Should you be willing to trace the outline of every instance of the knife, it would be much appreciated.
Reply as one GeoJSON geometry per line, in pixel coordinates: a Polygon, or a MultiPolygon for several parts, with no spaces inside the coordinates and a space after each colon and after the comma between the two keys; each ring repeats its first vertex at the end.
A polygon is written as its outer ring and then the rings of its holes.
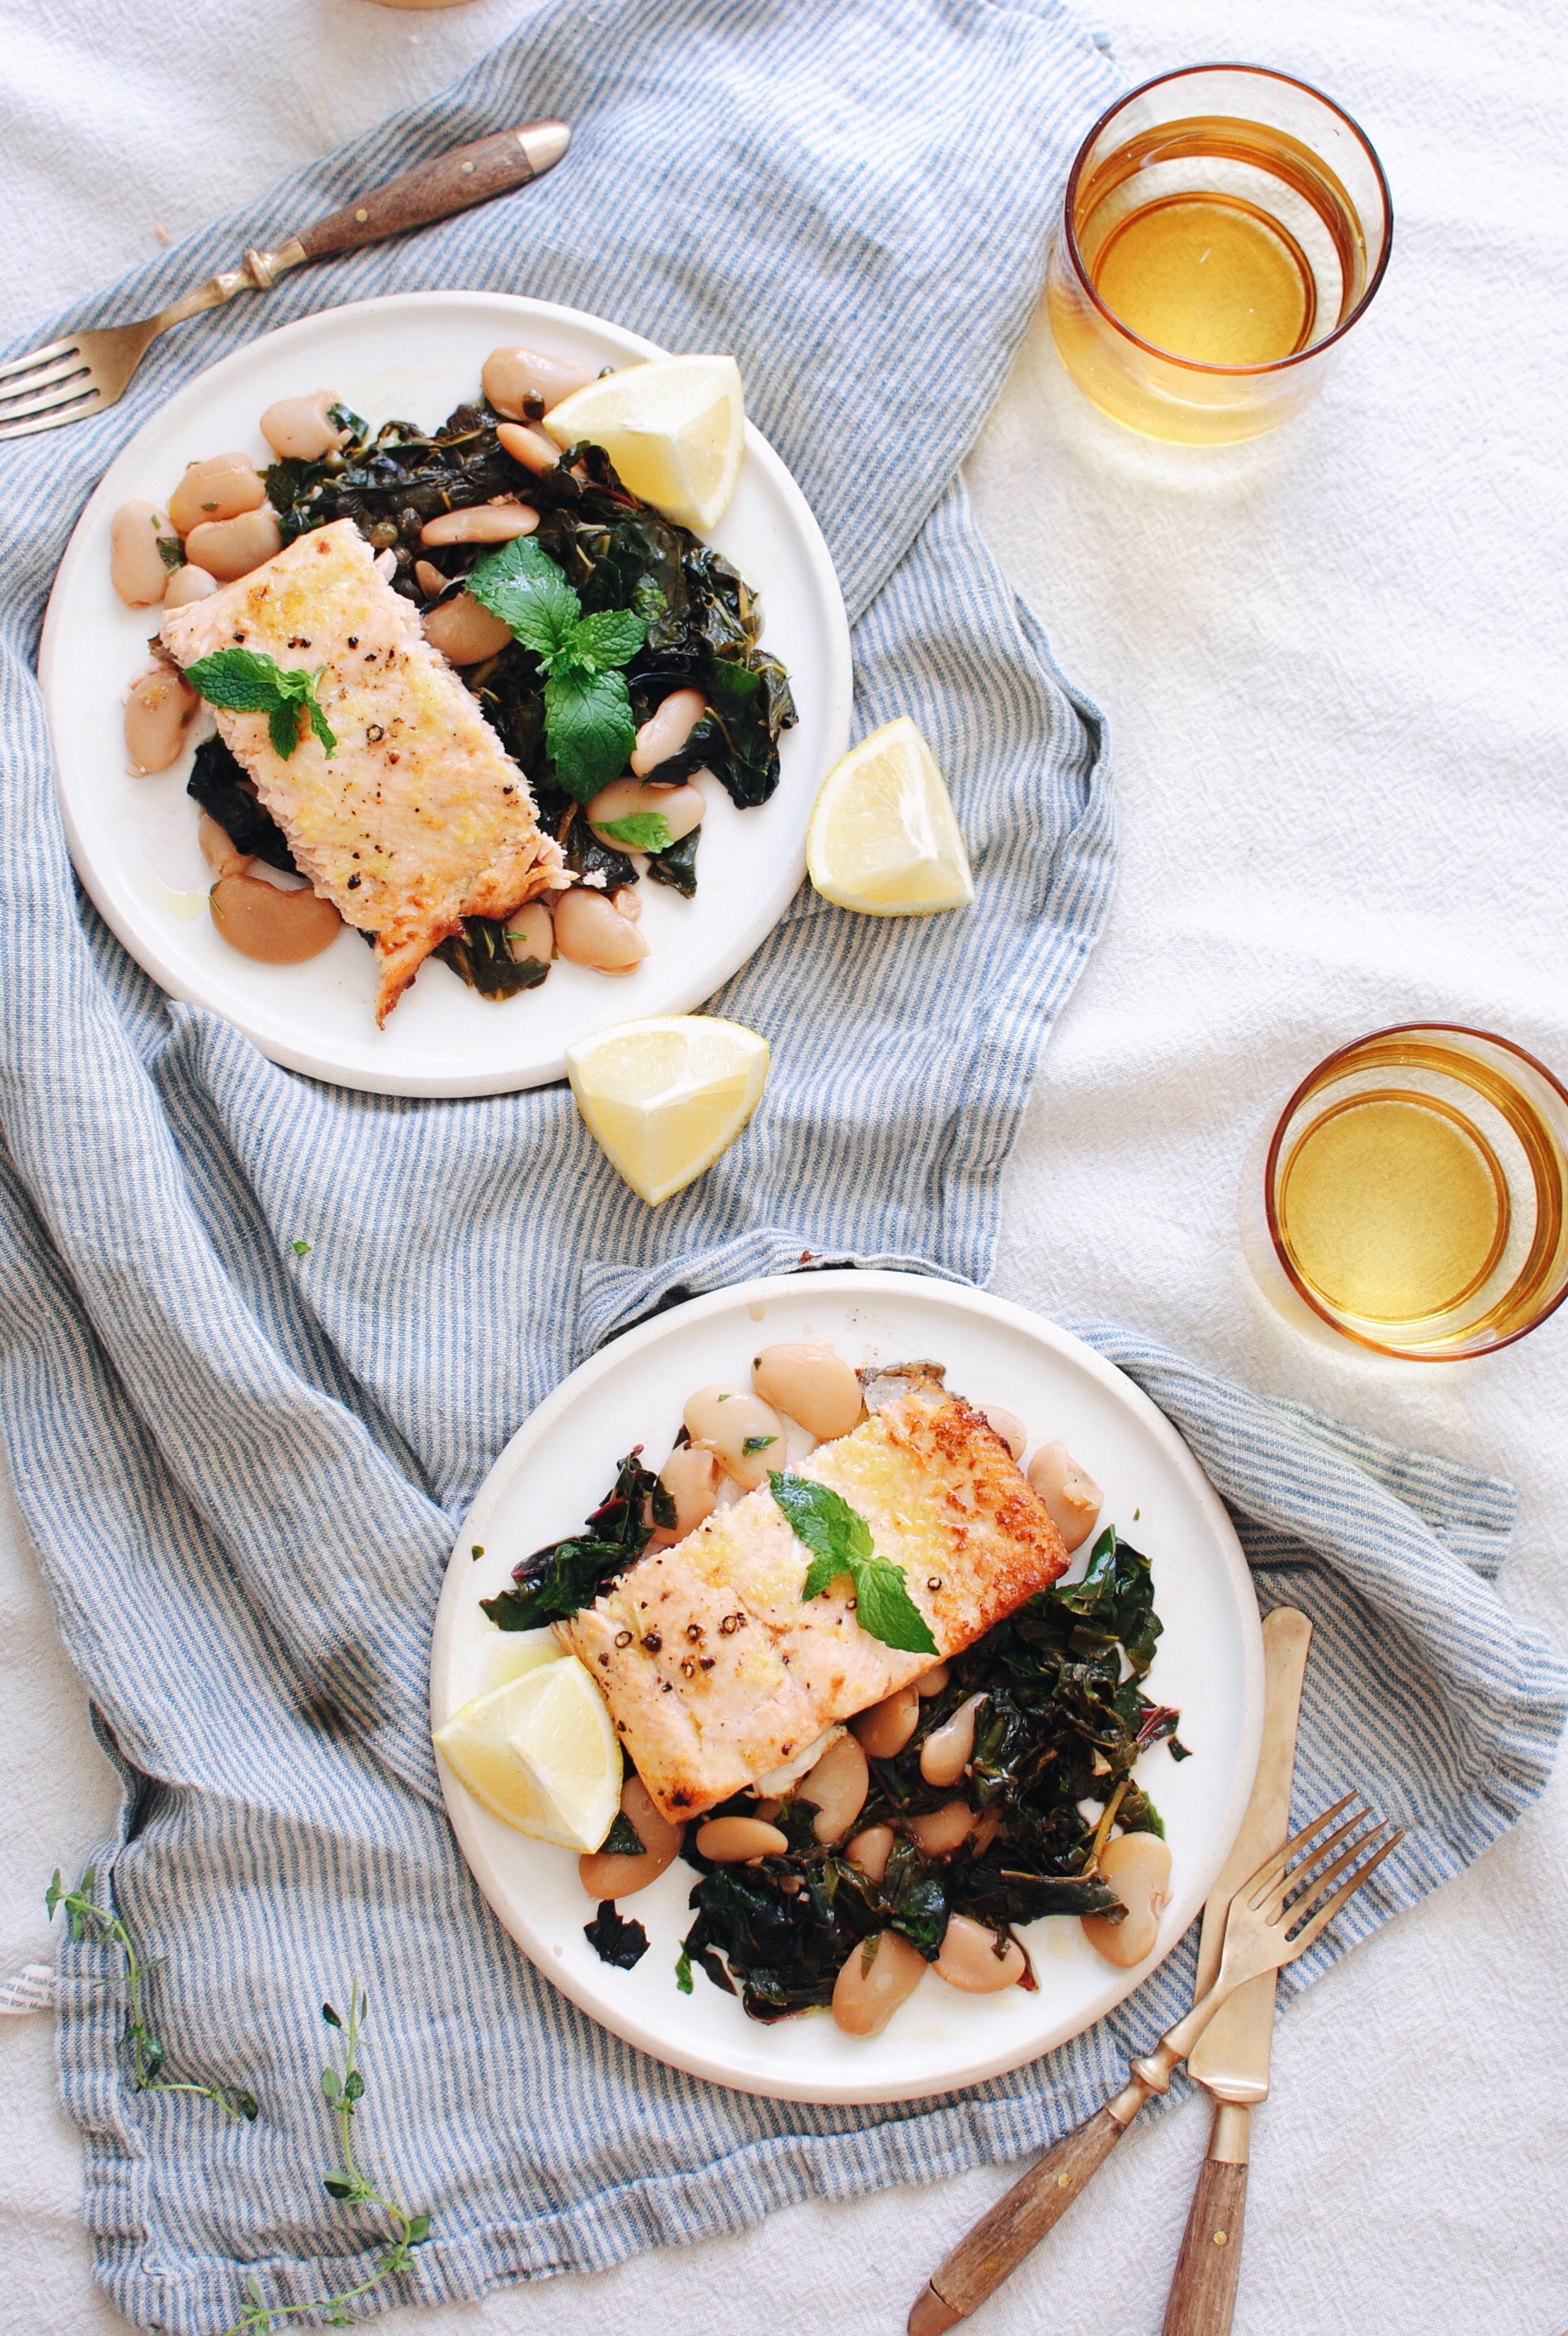
{"type": "MultiPolygon", "coordinates": [[[[1209,2148],[1195,2190],[1163,2322],[1163,2336],[1229,2336],[1239,2280],[1252,2107],[1268,2096],[1277,1973],[1268,1972],[1243,1987],[1221,2009],[1189,2059],[1188,2068],[1213,2096],[1215,2108],[1209,2148]]],[[[1263,1734],[1252,1796],[1235,1844],[1207,1901],[1202,1927],[1194,1992],[1200,2000],[1217,1977],[1232,1894],[1287,1837],[1300,1696],[1312,1625],[1301,1612],[1287,1607],[1276,1609],[1264,1620],[1265,1705],[1263,1734]]]]}

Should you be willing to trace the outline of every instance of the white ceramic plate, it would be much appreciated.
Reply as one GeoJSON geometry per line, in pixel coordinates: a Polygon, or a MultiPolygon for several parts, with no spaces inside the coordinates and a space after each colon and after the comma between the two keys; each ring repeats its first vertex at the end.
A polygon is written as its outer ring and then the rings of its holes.
{"type": "Polygon", "coordinates": [[[564,1049],[581,1036],[629,1017],[688,1012],[714,993],[770,932],[803,877],[805,823],[823,772],[847,744],[852,680],[847,622],[831,559],[811,511],[779,457],[751,426],[735,495],[711,540],[762,594],[765,646],[787,665],[801,720],[782,742],[782,782],[768,805],[741,813],[713,785],[694,901],[650,882],[640,887],[650,956],[630,980],[613,980],[558,961],[545,986],[500,1005],[482,998],[441,963],[427,964],[381,1033],[374,1025],[375,959],[357,935],[346,930],[322,957],[293,968],[256,965],[225,945],[210,921],[194,807],[184,793],[190,758],[151,778],[127,775],[122,728],[123,688],[144,662],[158,610],[126,608],[109,585],[109,528],[114,510],[129,497],[166,500],[190,460],[234,447],[268,461],[258,417],[271,401],[327,384],[375,426],[396,415],[432,427],[478,390],[482,362],[494,346],[515,341],[602,367],[660,355],[641,337],[578,311],[506,295],[433,291],[326,310],[253,341],[187,384],[136,434],[104,477],[75,527],[51,598],[38,667],[53,730],[61,805],[73,862],[95,904],[129,951],[172,996],[221,1013],[278,1064],[341,1085],[384,1094],[455,1096],[521,1089],[564,1076],[564,1049]]]}
{"type": "Polygon", "coordinates": [[[667,2062],[719,2083],[777,2098],[832,2103],[887,2103],[944,2092],[1013,2068],[1079,2033],[1126,1996],[1173,1948],[1199,1911],[1238,1830],[1251,1790],[1262,1722],[1262,1656],[1258,1611],[1247,1565],[1222,1504],[1172,1426],[1133,1383],[1068,1335],[1019,1308],[966,1288],[914,1275],[836,1270],[754,1281],[692,1301],[625,1335],[565,1380],[506,1447],[476,1499],[453,1553],[435,1621],[432,1674],[433,1724],[507,1675],[508,1640],[481,1613],[479,1601],[507,1586],[511,1567],[538,1546],[577,1527],[610,1483],[617,1459],[640,1440],[656,1465],[672,1445],[686,1394],[707,1381],[746,1378],[756,1347],[784,1339],[829,1340],[854,1365],[930,1355],[948,1365],[948,1384],[975,1402],[1005,1402],[1027,1421],[1032,1443],[1060,1436],[1105,1490],[1105,1517],[1150,1556],[1164,1631],[1146,1691],[1182,1710],[1181,1737],[1194,1757],[1179,1765],[1158,1745],[1135,1772],[1161,1809],[1173,1853],[1173,1894],[1154,1954],[1137,1969],[1118,1971],[1093,1952],[1075,1918],[1052,1918],[1027,1927],[1040,1990],[966,1998],[929,1974],[877,2039],[851,2039],[823,2012],[762,2026],[697,1971],[690,1997],[677,1992],[673,1971],[695,1874],[681,1860],[621,1909],[646,1926],[651,1949],[629,1973],[603,1964],[582,1934],[596,1910],[580,1888],[572,1854],[525,1838],[490,1815],[443,1768],[448,1807],[463,1854],[501,1921],[550,1980],[614,2033],[667,2062]]]}

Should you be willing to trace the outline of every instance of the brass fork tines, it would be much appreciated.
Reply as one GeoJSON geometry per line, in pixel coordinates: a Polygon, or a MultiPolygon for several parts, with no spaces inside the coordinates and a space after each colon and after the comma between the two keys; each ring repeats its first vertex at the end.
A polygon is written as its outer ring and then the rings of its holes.
{"type": "Polygon", "coordinates": [[[1295,1955],[1304,1951],[1402,1837],[1402,1829],[1388,1829],[1372,1810],[1362,1806],[1324,1839],[1315,1839],[1330,1821],[1359,1799],[1355,1793],[1345,1796],[1294,1837],[1253,1877],[1246,1903],[1271,1926],[1282,1924],[1295,1955]],[[1329,1900],[1324,1898],[1329,1885],[1353,1865],[1358,1869],[1329,1900]],[[1321,1862],[1343,1842],[1349,1844],[1326,1869],[1321,1862]],[[1306,1852],[1291,1864],[1298,1850],[1306,1852]],[[1305,1922],[1305,1934],[1296,1927],[1305,1922]]]}

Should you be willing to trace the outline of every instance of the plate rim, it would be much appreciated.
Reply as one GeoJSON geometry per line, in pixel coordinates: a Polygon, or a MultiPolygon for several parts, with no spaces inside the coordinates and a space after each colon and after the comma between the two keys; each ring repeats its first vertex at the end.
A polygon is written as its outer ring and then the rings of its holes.
{"type": "MultiPolygon", "coordinates": [[[[174,1000],[216,1016],[284,1069],[353,1092],[427,1099],[461,1099],[525,1092],[566,1079],[565,1049],[521,1075],[512,1071],[432,1074],[352,1066],[258,1028],[200,990],[122,909],[94,865],[93,843],[74,815],[54,735],[54,701],[65,646],[65,593],[90,555],[86,537],[98,517],[128,492],[116,482],[144,439],[174,405],[219,376],[241,375],[258,349],[317,329],[324,321],[407,311],[468,299],[504,307],[519,316],[607,334],[630,355],[649,360],[668,354],[660,346],[609,318],[569,305],[474,287],[456,286],[385,295],[317,309],[256,335],[182,382],[148,414],[116,453],[78,514],[52,582],[35,666],[50,734],[53,788],[73,869],[96,910],[134,961],[174,1000]]],[[[847,748],[852,707],[853,668],[848,613],[827,540],[803,492],[777,450],[748,417],[745,447],[789,510],[824,621],[827,652],[824,728],[829,743],[828,764],[847,748]]],[[[805,874],[804,820],[793,850],[766,855],[771,876],[758,913],[700,979],[684,986],[664,1012],[696,1012],[745,964],[780,924],[805,874]]]]}
{"type": "Polygon", "coordinates": [[[558,1384],[507,1440],[460,1522],[437,1598],[432,1635],[428,1705],[432,1728],[449,1715],[437,1705],[437,1681],[458,1628],[471,1543],[555,1423],[611,1370],[658,1344],[669,1327],[797,1292],[803,1281],[833,1291],[909,1295],[912,1285],[934,1302],[1020,1331],[1080,1368],[1132,1412],[1159,1442],[1204,1512],[1233,1591],[1242,1628],[1242,1756],[1204,1870],[1177,1897],[1193,1899],[1193,1909],[1152,1965],[1135,1967],[1091,2016],[1048,2040],[979,2055],[962,2074],[891,2087],[884,2081],[828,2085],[741,2072],[708,2049],[673,2045],[629,2010],[615,2018],[546,1952],[537,1952],[502,1900],[477,1824],[477,1806],[436,1755],[443,1797],[460,1853],[493,1915],[541,1974],[599,2026],[657,2060],[726,2088],[765,2098],[830,2106],[872,2107],[940,2098],[1011,2071],[1066,2044],[1099,2023],[1166,1963],[1200,1913],[1242,1826],[1250,1798],[1261,1740],[1264,1676],[1261,1621],[1252,1575],[1229,1514],[1188,1445],[1164,1413],[1127,1374],[1047,1317],[980,1288],[925,1272],[847,1267],[758,1276],[706,1292],[645,1319],[606,1341],[558,1384]]]}

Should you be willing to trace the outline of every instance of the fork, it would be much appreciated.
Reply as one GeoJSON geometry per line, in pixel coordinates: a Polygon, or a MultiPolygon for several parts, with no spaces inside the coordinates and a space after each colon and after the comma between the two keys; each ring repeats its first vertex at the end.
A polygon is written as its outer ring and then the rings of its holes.
{"type": "Polygon", "coordinates": [[[1255,1977],[1291,1962],[1307,1950],[1404,1835],[1388,1826],[1352,1793],[1334,1804],[1271,1856],[1236,1893],[1229,1910],[1220,1971],[1213,1987],[1147,2055],[1131,2061],[1128,2085],[1027,2173],[973,2226],[933,2274],[909,2313],[907,2336],[940,2336],[974,2311],[1018,2266],[1086,2186],[1150,2098],[1167,2091],[1171,2078],[1229,1996],[1255,1977]],[[1316,1838],[1349,1809],[1352,1812],[1325,1840],[1316,1838]]]}
{"type": "Polygon", "coordinates": [[[306,262],[348,253],[452,215],[526,185],[552,167],[566,151],[571,133],[565,122],[542,119],[455,148],[333,213],[272,250],[248,249],[239,268],[215,275],[207,284],[143,321],[73,333],[0,365],[0,439],[17,438],[95,416],[122,398],[147,346],[159,334],[245,291],[268,291],[280,275],[306,262]]]}

